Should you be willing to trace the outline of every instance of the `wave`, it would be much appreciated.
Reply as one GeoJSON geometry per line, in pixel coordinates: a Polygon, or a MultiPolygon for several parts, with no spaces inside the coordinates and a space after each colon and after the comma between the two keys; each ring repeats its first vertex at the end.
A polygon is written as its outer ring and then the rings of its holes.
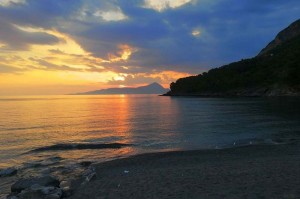
{"type": "Polygon", "coordinates": [[[16,131],[29,130],[40,129],[52,127],[51,125],[44,125],[42,126],[38,126],[26,127],[10,128],[6,128],[0,129],[0,131],[6,131],[4,132],[9,131],[16,131]]]}
{"type": "Polygon", "coordinates": [[[99,144],[81,143],[74,143],[70,144],[57,144],[49,146],[42,147],[34,149],[26,153],[37,152],[52,151],[56,151],[63,150],[61,151],[68,150],[77,150],[96,149],[119,149],[125,147],[133,146],[133,144],[115,143],[105,143],[99,144]]]}

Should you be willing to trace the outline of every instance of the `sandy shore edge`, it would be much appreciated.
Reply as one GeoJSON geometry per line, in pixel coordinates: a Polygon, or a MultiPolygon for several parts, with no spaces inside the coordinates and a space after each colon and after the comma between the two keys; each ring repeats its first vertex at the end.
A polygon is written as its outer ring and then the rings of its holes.
{"type": "Polygon", "coordinates": [[[82,198],[110,198],[114,199],[119,198],[190,198],[188,199],[197,198],[300,198],[300,146],[297,142],[292,144],[248,146],[228,149],[168,152],[144,154],[97,164],[94,165],[97,175],[96,179],[85,185],[78,186],[71,198],[77,199],[82,198]]]}

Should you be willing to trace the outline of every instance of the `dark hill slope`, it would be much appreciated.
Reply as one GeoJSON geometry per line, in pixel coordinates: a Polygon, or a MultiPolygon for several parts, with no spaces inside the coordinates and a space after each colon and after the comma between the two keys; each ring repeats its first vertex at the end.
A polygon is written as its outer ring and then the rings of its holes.
{"type": "Polygon", "coordinates": [[[165,95],[188,95],[211,96],[289,96],[300,95],[300,19],[279,34],[276,38],[283,34],[285,39],[283,39],[275,44],[277,45],[271,43],[256,57],[229,64],[219,68],[213,69],[206,73],[201,74],[197,76],[193,76],[180,79],[170,85],[171,91],[165,95]],[[288,28],[292,26],[294,28],[288,28]]]}
{"type": "Polygon", "coordinates": [[[285,42],[290,40],[299,35],[300,35],[300,19],[294,22],[289,26],[277,34],[277,35],[274,40],[269,43],[259,54],[259,55],[263,55],[267,53],[269,51],[273,49],[279,45],[285,42]]]}

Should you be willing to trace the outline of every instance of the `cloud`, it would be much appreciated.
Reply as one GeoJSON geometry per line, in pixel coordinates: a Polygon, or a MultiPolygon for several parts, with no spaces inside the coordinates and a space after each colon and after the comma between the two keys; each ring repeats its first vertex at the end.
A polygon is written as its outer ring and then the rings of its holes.
{"type": "Polygon", "coordinates": [[[16,5],[25,4],[26,2],[26,0],[1,0],[0,2],[0,6],[6,7],[16,5]]]}
{"type": "Polygon", "coordinates": [[[16,73],[24,71],[24,69],[14,67],[0,63],[0,75],[4,73],[16,73]]]}
{"type": "MultiPolygon", "coordinates": [[[[45,71],[63,71],[82,72],[98,72],[98,73],[106,71],[104,69],[104,68],[92,65],[85,65],[84,67],[76,65],[58,64],[53,63],[40,58],[34,58],[32,57],[28,59],[36,64],[28,69],[44,70],[45,71]],[[38,66],[40,67],[37,67],[38,66]]],[[[51,61],[52,57],[51,57],[47,59],[50,59],[51,61]]]]}
{"type": "Polygon", "coordinates": [[[180,78],[191,75],[191,74],[175,72],[173,71],[165,71],[161,72],[143,73],[132,74],[128,75],[129,74],[119,74],[119,76],[111,79],[106,84],[110,86],[115,85],[129,86],[132,85],[142,85],[149,84],[155,82],[162,84],[164,87],[168,88],[170,83],[175,81],[180,78]]]}
{"type": "Polygon", "coordinates": [[[54,44],[59,42],[59,39],[56,37],[47,33],[41,32],[31,32],[25,31],[20,29],[14,25],[7,23],[7,22],[0,19],[0,41],[4,44],[5,48],[5,49],[14,50],[27,50],[31,44],[32,45],[36,44],[43,45],[49,45],[54,44]]]}
{"type": "Polygon", "coordinates": [[[195,29],[190,33],[195,37],[200,37],[201,31],[199,29],[195,29]]]}
{"type": "MultiPolygon", "coordinates": [[[[98,57],[107,58],[113,52],[118,52],[118,47],[122,42],[134,47],[139,50],[132,54],[129,60],[124,64],[113,64],[115,69],[124,72],[123,66],[128,68],[127,72],[137,72],[141,70],[150,71],[153,69],[160,70],[171,70],[198,73],[204,70],[246,57],[254,56],[270,40],[280,27],[285,26],[292,21],[294,17],[288,16],[283,20],[283,11],[278,10],[278,7],[283,6],[278,0],[275,6],[265,1],[261,2],[256,1],[247,3],[231,0],[227,2],[219,1],[212,2],[206,1],[199,1],[192,4],[187,3],[175,9],[164,9],[163,12],[147,9],[136,1],[129,3],[120,0],[118,5],[124,14],[131,19],[115,23],[106,23],[93,26],[74,34],[76,39],[85,50],[98,57]],[[256,6],[260,7],[255,10],[249,8],[256,6]],[[278,24],[272,22],[277,20],[278,24]],[[275,10],[278,14],[274,14],[275,10]]],[[[292,1],[289,5],[295,5],[297,1],[292,1]]]]}
{"type": "Polygon", "coordinates": [[[128,18],[118,6],[112,2],[108,1],[86,1],[85,3],[78,7],[77,8],[76,12],[74,12],[73,17],[78,20],[82,22],[89,23],[102,23],[109,22],[120,21],[128,19],[128,18]]]}
{"type": "Polygon", "coordinates": [[[71,93],[109,87],[117,85],[134,86],[143,85],[154,82],[158,82],[168,87],[170,82],[182,77],[197,74],[218,66],[245,58],[254,56],[284,28],[289,24],[299,18],[300,8],[299,0],[290,0],[286,1],[276,0],[253,0],[249,1],[229,0],[141,0],[113,0],[109,1],[89,0],[65,0],[61,1],[49,0],[0,0],[0,89],[2,93],[11,93],[16,92],[20,94],[28,93],[39,94],[62,93],[71,93]]]}
{"type": "Polygon", "coordinates": [[[46,70],[52,70],[56,71],[54,70],[63,71],[82,71],[83,69],[71,67],[72,66],[62,65],[58,65],[42,59],[30,58],[31,61],[36,62],[40,67],[41,65],[41,68],[37,68],[35,69],[46,70]]]}
{"type": "Polygon", "coordinates": [[[139,50],[135,48],[126,44],[121,44],[118,46],[119,50],[116,54],[110,53],[108,55],[109,61],[114,63],[115,62],[125,62],[130,59],[131,55],[139,50]]]}
{"type": "Polygon", "coordinates": [[[107,82],[108,85],[136,85],[147,84],[155,82],[162,83],[162,79],[159,77],[152,77],[149,75],[141,74],[138,74],[134,75],[120,76],[124,78],[122,80],[118,79],[113,79],[107,82]]]}
{"type": "Polygon", "coordinates": [[[190,73],[199,73],[214,67],[244,58],[254,56],[274,37],[277,32],[299,17],[300,7],[298,0],[281,1],[277,0],[271,2],[266,0],[241,1],[235,0],[222,1],[196,0],[148,0],[142,1],[138,0],[124,1],[120,0],[106,1],[87,0],[73,1],[69,0],[59,1],[45,0],[41,1],[29,0],[25,3],[18,6],[0,7],[1,26],[0,33],[0,41],[11,48],[20,49],[26,49],[32,44],[53,44],[58,42],[59,38],[45,32],[39,32],[31,33],[17,28],[11,24],[26,27],[41,28],[47,30],[55,30],[73,39],[87,54],[78,55],[64,51],[59,52],[52,49],[51,53],[65,53],[63,59],[69,59],[68,64],[56,64],[70,66],[70,60],[76,60],[83,63],[89,67],[102,70],[101,65],[106,70],[122,73],[135,74],[168,71],[174,71],[190,73]],[[129,48],[119,48],[125,45],[129,48]]]}
{"type": "Polygon", "coordinates": [[[191,2],[193,0],[145,0],[144,8],[150,8],[156,10],[160,12],[165,10],[166,9],[172,9],[180,7],[186,4],[191,2]]]}
{"type": "Polygon", "coordinates": [[[97,17],[101,17],[103,20],[108,21],[121,21],[127,19],[127,16],[125,15],[124,14],[120,9],[121,8],[116,8],[118,9],[107,11],[99,10],[94,13],[93,15],[97,17]]]}

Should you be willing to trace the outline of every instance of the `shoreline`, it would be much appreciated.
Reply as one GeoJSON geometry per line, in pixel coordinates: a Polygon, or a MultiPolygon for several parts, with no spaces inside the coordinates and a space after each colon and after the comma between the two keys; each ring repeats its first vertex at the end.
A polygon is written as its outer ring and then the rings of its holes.
{"type": "Polygon", "coordinates": [[[70,198],[137,198],[300,198],[300,169],[300,145],[297,143],[289,144],[244,146],[233,148],[204,150],[184,151],[164,152],[143,154],[92,165],[94,166],[97,177],[85,185],[73,184],[75,188],[74,194],[70,198]]]}
{"type": "MultiPolygon", "coordinates": [[[[300,143],[295,139],[287,142],[281,142],[270,144],[264,143],[260,143],[245,145],[238,145],[233,147],[193,150],[182,150],[162,152],[154,152],[139,154],[103,162],[92,162],[86,161],[76,164],[73,171],[65,167],[56,166],[57,170],[53,170],[54,174],[61,171],[62,176],[53,175],[56,182],[55,188],[56,194],[59,194],[58,198],[109,198],[113,199],[122,198],[173,198],[177,199],[186,198],[278,198],[300,198],[300,178],[300,143]],[[69,177],[62,175],[67,172],[69,177]]],[[[39,194],[39,189],[31,188],[26,192],[19,194],[12,191],[9,198],[16,196],[19,198],[47,198],[48,196],[39,194]]],[[[42,178],[48,178],[52,176],[46,175],[28,178],[31,182],[35,181],[39,183],[42,178]]],[[[47,189],[47,185],[42,185],[41,189],[47,189]]],[[[13,177],[15,182],[17,183],[17,179],[13,177]]],[[[19,178],[18,182],[23,180],[19,178]]]]}
{"type": "MultiPolygon", "coordinates": [[[[171,157],[178,158],[182,156],[187,156],[187,158],[196,154],[198,156],[216,155],[225,151],[234,151],[238,150],[264,147],[269,148],[276,147],[282,145],[297,145],[297,139],[277,139],[269,141],[267,140],[249,140],[244,140],[244,142],[236,142],[232,145],[226,145],[218,147],[201,149],[185,149],[149,152],[120,157],[115,159],[103,161],[87,161],[75,162],[72,164],[61,164],[61,157],[51,157],[45,160],[45,164],[42,162],[32,162],[32,165],[25,165],[18,167],[14,166],[1,169],[5,172],[12,169],[16,172],[11,175],[7,175],[7,178],[1,178],[7,182],[2,184],[6,184],[5,190],[2,190],[2,194],[0,191],[0,199],[7,195],[16,196],[18,193],[8,191],[13,184],[23,179],[31,179],[43,177],[52,176],[58,180],[61,184],[67,182],[67,186],[72,190],[67,193],[68,197],[62,194],[62,198],[72,198],[77,196],[72,192],[82,188],[82,184],[85,183],[90,184],[91,179],[86,180],[86,173],[93,178],[97,175],[100,176],[95,171],[95,167],[100,167],[107,164],[115,164],[117,161],[120,164],[125,164],[131,161],[138,161],[143,164],[145,164],[140,159],[156,159],[162,157],[171,157]],[[31,172],[32,176],[25,174],[27,170],[31,172]],[[38,169],[34,173],[32,169],[38,169]],[[43,170],[47,172],[42,173],[43,170]]],[[[47,149],[54,150],[70,150],[69,146],[72,146],[72,149],[77,150],[76,146],[82,147],[78,144],[68,145],[58,144],[40,148],[28,152],[29,153],[47,149]]],[[[104,146],[117,145],[120,143],[111,143],[109,144],[104,144],[104,146]]],[[[64,186],[56,186],[64,192],[64,186]]],[[[125,144],[125,147],[132,147],[135,145],[125,144]]],[[[89,147],[89,145],[83,144],[84,148],[89,147]]],[[[103,144],[100,144],[100,148],[103,148],[103,144]]],[[[92,148],[95,148],[93,143],[92,148]]],[[[119,150],[119,147],[115,148],[119,150]]],[[[96,147],[99,148],[97,144],[96,147]]]]}
{"type": "Polygon", "coordinates": [[[188,92],[182,91],[183,92],[174,91],[170,90],[170,91],[164,94],[161,95],[164,96],[182,96],[189,97],[187,96],[196,97],[211,97],[215,98],[226,97],[298,97],[300,96],[300,92],[299,88],[290,87],[286,86],[280,86],[276,85],[271,87],[251,88],[245,88],[233,89],[225,91],[217,91],[219,92],[209,91],[188,92]]]}
{"type": "Polygon", "coordinates": [[[214,94],[189,94],[181,93],[175,94],[177,93],[170,93],[172,94],[165,93],[167,94],[162,94],[158,96],[173,97],[183,97],[208,98],[281,98],[292,97],[296,97],[294,98],[300,97],[300,93],[296,93],[283,95],[277,95],[253,94],[226,94],[222,93],[214,94]]]}

